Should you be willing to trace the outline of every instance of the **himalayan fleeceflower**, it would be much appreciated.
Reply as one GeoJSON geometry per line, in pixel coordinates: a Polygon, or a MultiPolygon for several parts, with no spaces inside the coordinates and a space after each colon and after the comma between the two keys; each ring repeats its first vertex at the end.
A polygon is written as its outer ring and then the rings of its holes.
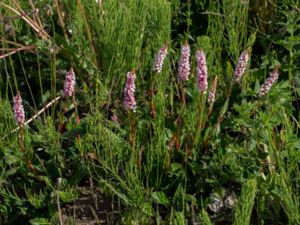
{"type": "Polygon", "coordinates": [[[216,76],[212,84],[208,95],[207,102],[210,104],[214,103],[215,99],[215,94],[217,86],[217,76],[216,76]]]}
{"type": "Polygon", "coordinates": [[[250,48],[248,48],[240,55],[238,63],[235,69],[234,76],[234,80],[238,82],[239,82],[245,71],[247,66],[247,63],[249,59],[249,54],[250,48]]]}
{"type": "Polygon", "coordinates": [[[22,99],[19,91],[18,90],[16,95],[13,99],[13,110],[15,118],[17,122],[20,126],[24,125],[25,119],[25,114],[24,109],[22,103],[22,99]]]}
{"type": "Polygon", "coordinates": [[[73,68],[71,68],[66,74],[64,85],[64,92],[66,96],[71,97],[73,95],[75,83],[76,77],[75,79],[75,74],[73,68]]]}
{"type": "Polygon", "coordinates": [[[189,79],[190,69],[190,64],[189,60],[190,56],[190,47],[188,43],[186,43],[182,46],[181,51],[181,53],[178,65],[178,79],[182,81],[185,81],[189,79]]]}
{"type": "Polygon", "coordinates": [[[130,110],[135,111],[136,103],[134,93],[135,95],[135,73],[133,70],[127,73],[127,79],[126,84],[124,90],[124,99],[123,104],[125,108],[130,110]]]}
{"type": "Polygon", "coordinates": [[[197,50],[196,55],[197,66],[196,70],[197,74],[197,86],[199,91],[202,92],[206,93],[207,87],[208,86],[207,81],[207,68],[206,57],[204,51],[200,50],[197,50]]]}
{"type": "Polygon", "coordinates": [[[168,46],[166,44],[161,48],[160,48],[155,58],[153,65],[153,71],[157,73],[160,73],[161,72],[164,61],[168,52],[168,46]]]}
{"type": "Polygon", "coordinates": [[[275,83],[279,76],[278,69],[279,71],[280,65],[277,65],[273,71],[262,86],[261,86],[259,94],[259,96],[263,96],[268,93],[273,84],[275,83]]]}

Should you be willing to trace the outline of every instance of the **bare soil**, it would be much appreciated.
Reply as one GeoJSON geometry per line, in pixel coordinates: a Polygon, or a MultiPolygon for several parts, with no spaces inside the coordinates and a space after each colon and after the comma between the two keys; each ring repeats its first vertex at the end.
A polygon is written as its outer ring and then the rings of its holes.
{"type": "Polygon", "coordinates": [[[63,224],[78,225],[93,225],[97,224],[106,225],[111,225],[116,224],[121,212],[120,211],[120,205],[116,204],[112,199],[107,197],[97,188],[92,189],[84,187],[80,187],[78,188],[80,195],[78,199],[71,203],[65,204],[62,209],[62,216],[63,224]]]}

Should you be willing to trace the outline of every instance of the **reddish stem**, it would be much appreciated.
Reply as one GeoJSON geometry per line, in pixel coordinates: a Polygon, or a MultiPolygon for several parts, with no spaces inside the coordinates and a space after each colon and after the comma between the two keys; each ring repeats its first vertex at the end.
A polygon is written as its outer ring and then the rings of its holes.
{"type": "Polygon", "coordinates": [[[200,124],[202,112],[202,104],[203,98],[203,94],[201,91],[200,98],[200,102],[198,115],[196,125],[196,132],[198,129],[200,124]]]}
{"type": "Polygon", "coordinates": [[[177,120],[178,124],[178,125],[175,137],[175,140],[176,150],[179,150],[180,144],[180,138],[181,128],[183,125],[183,120],[181,115],[180,114],[177,120]]]}
{"type": "Polygon", "coordinates": [[[207,115],[203,122],[202,127],[202,129],[204,129],[207,121],[212,111],[212,104],[211,104],[208,111],[207,115]]]}
{"type": "Polygon", "coordinates": [[[179,150],[180,144],[180,137],[181,129],[183,126],[183,119],[182,115],[184,110],[185,104],[184,86],[184,81],[181,81],[180,85],[181,87],[180,86],[181,92],[181,108],[180,113],[177,119],[178,126],[177,129],[174,140],[175,140],[176,148],[178,150],[179,150]]]}
{"type": "Polygon", "coordinates": [[[23,141],[22,124],[19,131],[19,135],[18,137],[20,150],[23,154],[26,160],[26,163],[30,171],[35,175],[38,180],[42,180],[41,179],[38,173],[34,168],[30,159],[27,159],[25,155],[25,147],[23,141]]]}

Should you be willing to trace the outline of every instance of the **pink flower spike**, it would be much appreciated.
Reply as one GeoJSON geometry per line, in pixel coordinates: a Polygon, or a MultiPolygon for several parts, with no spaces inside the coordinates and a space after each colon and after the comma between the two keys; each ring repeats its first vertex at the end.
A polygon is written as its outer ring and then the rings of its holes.
{"type": "Polygon", "coordinates": [[[127,73],[127,79],[126,84],[124,90],[124,99],[123,104],[125,108],[130,110],[135,111],[136,106],[135,95],[134,97],[135,91],[135,71],[133,70],[127,73]]]}
{"type": "Polygon", "coordinates": [[[263,96],[268,93],[273,84],[275,83],[279,76],[279,75],[278,71],[281,65],[277,65],[273,71],[262,86],[261,85],[259,96],[263,96]]]}
{"type": "Polygon", "coordinates": [[[66,96],[71,97],[73,95],[75,84],[75,79],[76,81],[75,74],[73,68],[71,68],[66,74],[64,85],[64,92],[66,96]]]}
{"type": "Polygon", "coordinates": [[[217,86],[217,82],[218,80],[217,76],[216,76],[212,84],[208,95],[207,102],[210,104],[214,103],[215,99],[215,94],[217,86]]]}
{"type": "Polygon", "coordinates": [[[197,50],[196,55],[197,66],[196,70],[197,74],[197,86],[199,91],[202,92],[206,93],[207,87],[208,86],[207,81],[207,68],[206,57],[204,51],[200,50],[197,50]]]}
{"type": "Polygon", "coordinates": [[[153,64],[153,68],[152,70],[157,73],[160,73],[161,72],[164,61],[168,52],[168,47],[166,43],[162,48],[160,48],[156,56],[153,64]]]}
{"type": "Polygon", "coordinates": [[[182,81],[186,81],[189,79],[190,69],[190,64],[189,60],[190,56],[190,47],[188,43],[186,43],[182,46],[181,51],[181,53],[178,65],[178,79],[182,81]]]}
{"type": "Polygon", "coordinates": [[[17,93],[15,97],[13,99],[13,109],[14,115],[16,120],[19,125],[20,126],[24,125],[25,119],[25,114],[24,109],[22,103],[22,99],[19,91],[17,91],[17,93]]]}
{"type": "Polygon", "coordinates": [[[250,48],[247,48],[240,56],[239,60],[234,73],[234,78],[236,82],[239,82],[244,73],[246,69],[248,60],[249,60],[249,56],[250,48]]]}

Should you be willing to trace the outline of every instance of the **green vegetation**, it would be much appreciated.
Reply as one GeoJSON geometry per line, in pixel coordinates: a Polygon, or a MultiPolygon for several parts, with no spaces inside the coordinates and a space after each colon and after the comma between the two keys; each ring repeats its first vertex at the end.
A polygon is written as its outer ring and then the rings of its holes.
{"type": "Polygon", "coordinates": [[[0,224],[70,224],[194,224],[300,224],[300,122],[300,0],[190,0],[186,1],[174,0],[63,0],[45,1],[0,0],[0,73],[0,224]],[[196,52],[200,48],[206,55],[208,74],[208,92],[200,93],[197,87],[196,52]],[[126,74],[130,71],[135,71],[135,111],[125,109],[123,105],[126,74]],[[178,80],[178,63],[181,56],[181,46],[187,43],[191,46],[189,81],[178,80]],[[19,92],[23,100],[25,115],[25,125],[16,122],[13,109],[13,98],[19,92]],[[65,75],[72,67],[76,76],[75,92],[67,98],[64,92],[65,75]],[[167,45],[168,53],[160,73],[153,73],[153,62],[158,50],[167,45]],[[236,66],[243,51],[250,57],[240,81],[236,81],[236,66]],[[215,103],[206,102],[216,76],[215,103]],[[263,96],[260,89],[266,81],[273,86],[263,96]],[[275,73],[267,79],[276,68],[279,72],[278,81],[275,73]],[[81,216],[75,207],[80,208],[81,216]]]}

